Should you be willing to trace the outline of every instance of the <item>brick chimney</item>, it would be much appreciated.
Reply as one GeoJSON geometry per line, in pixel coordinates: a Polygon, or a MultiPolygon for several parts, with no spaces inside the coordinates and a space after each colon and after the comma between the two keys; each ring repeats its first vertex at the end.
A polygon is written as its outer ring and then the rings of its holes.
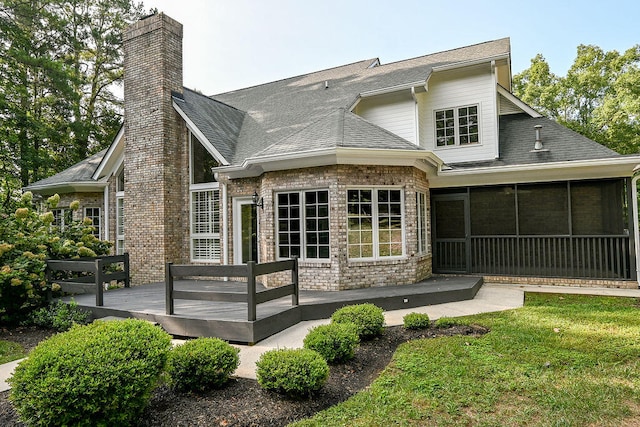
{"type": "Polygon", "coordinates": [[[182,24],[160,12],[145,18],[127,28],[124,34],[124,126],[125,144],[124,167],[125,182],[124,205],[125,250],[130,253],[132,282],[138,284],[164,280],[164,264],[168,261],[180,262],[179,252],[183,251],[185,235],[188,231],[184,224],[188,219],[188,191],[184,191],[184,180],[181,173],[186,157],[186,140],[184,126],[172,105],[171,91],[183,92],[182,57],[182,24]]]}

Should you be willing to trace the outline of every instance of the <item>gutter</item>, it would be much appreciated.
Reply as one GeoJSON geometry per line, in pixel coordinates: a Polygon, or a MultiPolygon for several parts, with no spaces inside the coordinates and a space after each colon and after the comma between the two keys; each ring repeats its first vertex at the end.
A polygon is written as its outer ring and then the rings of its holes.
{"type": "MultiPolygon", "coordinates": [[[[632,201],[633,217],[634,241],[636,261],[636,276],[639,290],[640,288],[640,231],[639,226],[638,203],[638,194],[637,183],[640,179],[640,175],[637,175],[632,178],[631,182],[632,188],[632,201]]],[[[634,169],[634,173],[640,172],[640,164],[634,169]]]]}

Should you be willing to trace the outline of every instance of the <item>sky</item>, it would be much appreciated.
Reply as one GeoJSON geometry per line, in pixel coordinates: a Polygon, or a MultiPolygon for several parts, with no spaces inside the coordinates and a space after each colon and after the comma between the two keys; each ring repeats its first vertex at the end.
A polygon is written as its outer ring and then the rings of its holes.
{"type": "Polygon", "coordinates": [[[579,44],[593,44],[603,49],[623,52],[640,42],[640,0],[607,1],[575,0],[500,1],[494,0],[265,0],[142,0],[146,9],[155,8],[183,24],[184,85],[208,95],[230,91],[373,58],[379,58],[383,64],[506,37],[511,37],[512,74],[516,74],[529,67],[531,59],[539,53],[545,57],[553,73],[564,76],[575,59],[579,44]]]}

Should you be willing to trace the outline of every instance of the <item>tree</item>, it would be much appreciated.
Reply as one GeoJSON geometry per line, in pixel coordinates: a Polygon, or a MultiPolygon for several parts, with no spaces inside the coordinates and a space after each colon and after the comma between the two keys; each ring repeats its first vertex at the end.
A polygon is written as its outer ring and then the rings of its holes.
{"type": "Polygon", "coordinates": [[[9,194],[12,188],[24,186],[68,167],[109,144],[120,126],[121,118],[121,102],[113,93],[114,85],[122,79],[122,63],[121,34],[126,25],[140,18],[143,13],[143,5],[132,0],[1,0],[0,7],[0,170],[3,180],[0,185],[3,194],[9,194]]]}
{"type": "Polygon", "coordinates": [[[565,77],[559,77],[551,72],[548,64],[541,54],[531,60],[531,66],[513,77],[513,91],[520,98],[549,117],[586,136],[623,154],[640,153],[640,45],[636,45],[622,54],[614,50],[607,52],[596,46],[588,45],[580,45],[577,49],[577,56],[565,77]]]}

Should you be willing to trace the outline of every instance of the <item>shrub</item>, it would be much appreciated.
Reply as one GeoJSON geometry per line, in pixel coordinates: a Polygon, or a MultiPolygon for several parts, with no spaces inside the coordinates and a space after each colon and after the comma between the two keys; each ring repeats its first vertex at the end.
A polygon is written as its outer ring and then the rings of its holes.
{"type": "Polygon", "coordinates": [[[430,320],[428,314],[422,313],[413,312],[408,314],[403,317],[403,324],[406,329],[411,329],[415,330],[422,329],[426,329],[430,327],[430,320]]]}
{"type": "MultiPolygon", "coordinates": [[[[16,323],[24,319],[30,311],[43,305],[50,287],[45,278],[46,259],[75,258],[73,257],[104,255],[108,253],[112,243],[97,239],[93,234],[93,226],[81,221],[74,221],[62,230],[58,227],[52,226],[54,215],[50,212],[39,215],[35,212],[31,193],[27,191],[15,205],[15,212],[0,212],[0,234],[2,238],[0,245],[0,322],[16,323]]],[[[47,204],[50,209],[56,208],[60,198],[56,196],[49,197],[47,204]]],[[[72,207],[78,207],[78,203],[72,203],[72,207]]]]}
{"type": "Polygon", "coordinates": [[[79,308],[75,300],[68,303],[58,300],[44,307],[37,309],[30,313],[27,319],[24,323],[27,325],[32,325],[54,329],[59,332],[63,332],[68,330],[75,324],[84,325],[90,322],[92,316],[90,311],[79,308]]]}
{"type": "Polygon", "coordinates": [[[212,388],[218,388],[224,384],[239,365],[239,350],[233,347],[229,343],[217,338],[196,338],[174,348],[170,352],[167,364],[167,371],[172,385],[176,390],[202,392],[212,388]]]}
{"type": "Polygon", "coordinates": [[[359,343],[359,337],[355,326],[351,324],[335,324],[321,325],[311,329],[304,339],[303,344],[305,348],[316,351],[329,363],[336,363],[351,360],[354,356],[355,350],[359,343]]]}
{"type": "Polygon", "coordinates": [[[449,317],[441,317],[435,321],[434,326],[438,328],[442,328],[443,329],[452,327],[460,324],[460,322],[456,321],[456,319],[449,317]]]}
{"type": "Polygon", "coordinates": [[[333,314],[331,318],[332,322],[341,324],[346,323],[351,323],[355,325],[360,339],[370,339],[381,334],[383,330],[384,320],[383,310],[373,304],[366,303],[355,305],[347,306],[337,310],[333,314]]]}
{"type": "Polygon", "coordinates": [[[148,401],[153,388],[163,369],[170,347],[171,337],[159,328],[145,321],[130,319],[119,321],[98,321],[86,326],[74,326],[67,332],[57,334],[39,344],[24,361],[19,364],[9,382],[11,386],[10,398],[23,422],[28,425],[134,425],[148,401]]]}
{"type": "Polygon", "coordinates": [[[264,352],[256,363],[257,368],[256,373],[258,382],[262,388],[284,394],[291,397],[302,396],[307,396],[322,387],[328,378],[329,368],[327,363],[320,354],[314,350],[304,349],[277,349],[264,352]]]}

